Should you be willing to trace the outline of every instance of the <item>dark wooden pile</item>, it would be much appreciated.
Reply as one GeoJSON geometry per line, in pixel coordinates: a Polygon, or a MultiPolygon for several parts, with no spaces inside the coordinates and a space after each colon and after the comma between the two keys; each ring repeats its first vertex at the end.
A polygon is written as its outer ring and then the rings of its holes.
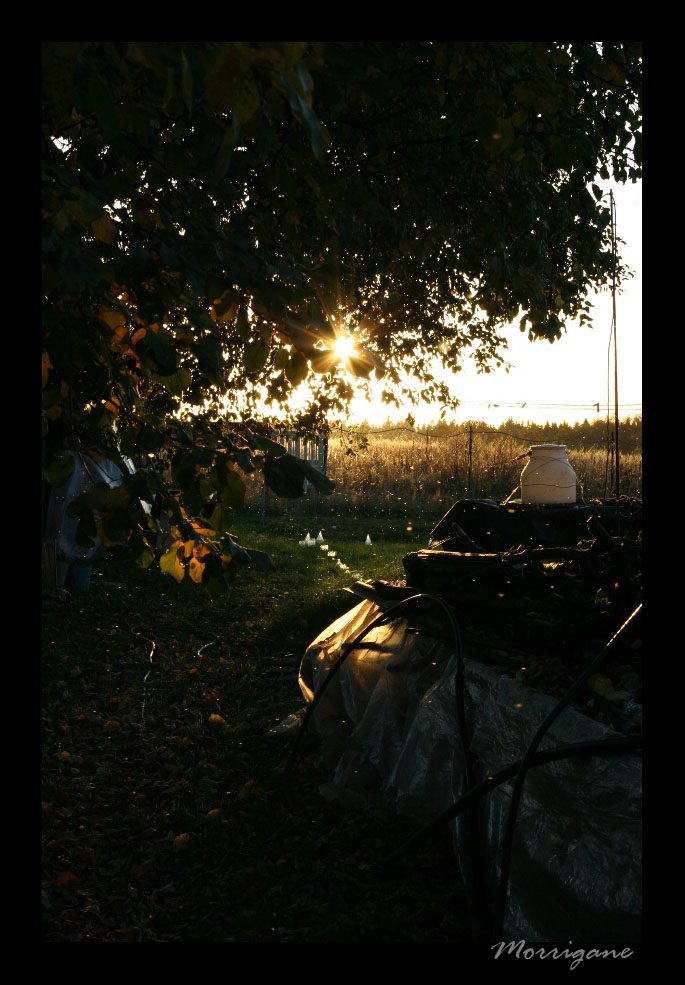
{"type": "MultiPolygon", "coordinates": [[[[429,549],[409,554],[404,557],[407,590],[438,595],[452,606],[458,618],[467,655],[520,677],[527,685],[560,697],[641,601],[641,573],[642,563],[641,514],[630,505],[630,523],[606,524],[607,510],[585,510],[579,527],[579,518],[540,509],[531,514],[534,523],[521,527],[522,514],[514,515],[514,523],[506,527],[511,514],[489,504],[473,511],[471,502],[463,500],[459,524],[453,517],[448,529],[443,520],[435,530],[446,535],[429,549]],[[581,530],[585,533],[573,544],[540,544],[533,530],[543,530],[548,540],[565,527],[567,537],[581,530]],[[504,543],[511,536],[510,544],[503,550],[482,550],[483,528],[488,530],[490,542],[504,543]],[[462,521],[470,515],[478,520],[465,528],[462,521]],[[616,526],[630,529],[630,536],[616,533],[616,526]],[[471,550],[453,549],[457,545],[470,545],[471,550]]],[[[638,626],[616,645],[602,672],[591,678],[579,704],[585,712],[625,733],[634,730],[641,714],[641,644],[638,626]]],[[[441,634],[437,612],[433,621],[420,617],[411,631],[441,634]]],[[[608,510],[609,519],[615,518],[615,510],[608,510]]]]}

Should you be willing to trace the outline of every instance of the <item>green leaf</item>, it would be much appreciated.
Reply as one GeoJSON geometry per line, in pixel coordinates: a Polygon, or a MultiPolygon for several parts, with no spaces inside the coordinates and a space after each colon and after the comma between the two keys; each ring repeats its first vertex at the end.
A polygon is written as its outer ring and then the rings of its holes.
{"type": "Polygon", "coordinates": [[[331,493],[335,487],[335,483],[314,467],[306,460],[297,459],[299,468],[309,482],[320,492],[326,495],[331,493]]]}
{"type": "Polygon", "coordinates": [[[302,87],[305,92],[305,96],[301,94],[285,73],[279,73],[278,82],[288,96],[291,108],[295,116],[300,119],[308,131],[312,149],[315,155],[319,157],[324,138],[324,134],[320,123],[308,101],[308,92],[313,84],[308,72],[303,66],[303,70],[300,74],[296,84],[302,87]]]}
{"type": "Polygon", "coordinates": [[[304,355],[299,352],[295,351],[290,357],[285,368],[285,373],[292,386],[296,387],[306,379],[308,374],[308,362],[304,355]]]}
{"type": "Polygon", "coordinates": [[[85,548],[90,548],[95,547],[95,539],[97,536],[97,530],[95,520],[92,512],[81,516],[76,529],[75,540],[78,545],[85,548]]]}
{"type": "Polygon", "coordinates": [[[151,379],[167,390],[171,395],[178,396],[191,385],[192,377],[191,373],[186,367],[179,367],[174,373],[166,375],[161,375],[154,373],[150,374],[151,379]]]}
{"type": "Polygon", "coordinates": [[[185,52],[182,52],[181,56],[182,64],[181,87],[184,102],[189,114],[191,113],[193,100],[193,77],[191,68],[186,57],[185,52]]]}
{"type": "Polygon", "coordinates": [[[72,500],[67,506],[65,512],[68,517],[73,518],[78,518],[87,512],[92,512],[92,508],[86,500],[86,493],[84,492],[72,500]]]}
{"type": "Polygon", "coordinates": [[[192,347],[198,360],[198,364],[201,371],[212,380],[216,382],[220,381],[220,371],[223,363],[222,356],[222,350],[220,340],[214,337],[208,337],[201,340],[192,347]]]}
{"type": "Polygon", "coordinates": [[[233,102],[233,94],[235,82],[240,73],[244,60],[234,44],[229,42],[222,42],[217,45],[210,62],[205,77],[205,97],[210,107],[220,113],[229,113],[233,102]]]}
{"type": "Polygon", "coordinates": [[[330,350],[324,351],[315,351],[310,357],[311,369],[318,374],[323,374],[331,371],[338,362],[338,360],[334,352],[330,350]]]}
{"type": "Polygon", "coordinates": [[[291,455],[285,454],[278,458],[269,458],[265,463],[263,471],[267,485],[280,496],[287,498],[298,498],[304,495],[305,487],[305,478],[298,459],[291,455]]]}
{"type": "Polygon", "coordinates": [[[219,534],[224,534],[229,532],[232,521],[232,510],[222,504],[217,504],[214,509],[208,521],[210,526],[219,534]]]}
{"type": "Polygon", "coordinates": [[[103,513],[116,512],[127,509],[132,503],[132,496],[126,487],[122,484],[112,488],[105,482],[96,482],[82,494],[83,501],[91,508],[103,513]]]}
{"type": "Polygon", "coordinates": [[[173,459],[171,467],[171,473],[172,481],[182,489],[189,488],[196,474],[196,456],[191,452],[179,452],[173,459]]]}
{"type": "Polygon", "coordinates": [[[113,544],[118,543],[126,543],[137,524],[138,514],[137,510],[127,510],[123,511],[116,511],[102,516],[100,522],[102,531],[109,542],[113,544]]]}
{"type": "Polygon", "coordinates": [[[236,113],[241,123],[247,122],[255,113],[259,107],[260,103],[260,99],[259,90],[255,82],[252,72],[248,70],[245,74],[241,75],[235,82],[233,88],[233,94],[232,111],[236,113]]]}
{"type": "Polygon", "coordinates": [[[174,373],[178,367],[178,354],[169,341],[165,338],[163,334],[148,330],[145,335],[136,346],[136,350],[141,357],[152,363],[153,370],[162,376],[174,373]]]}
{"type": "Polygon", "coordinates": [[[247,340],[250,336],[250,328],[245,309],[241,308],[238,313],[235,326],[236,330],[242,339],[247,340]]]}
{"type": "Polygon", "coordinates": [[[232,157],[235,144],[235,137],[232,128],[226,127],[224,133],[220,147],[212,168],[211,177],[212,182],[216,183],[222,179],[228,170],[232,157]]]}
{"type": "Polygon", "coordinates": [[[87,92],[88,104],[97,118],[103,134],[109,144],[117,135],[117,117],[116,96],[111,87],[106,84],[95,67],[95,63],[91,61],[89,75],[87,83],[87,92]]]}
{"type": "Polygon", "coordinates": [[[46,476],[49,483],[55,487],[62,487],[69,479],[74,471],[75,461],[73,455],[65,454],[60,457],[57,461],[51,463],[46,470],[46,476]]]}
{"type": "Polygon", "coordinates": [[[243,360],[246,371],[250,374],[254,374],[260,371],[266,363],[269,355],[269,348],[259,338],[253,342],[248,344],[245,348],[243,356],[243,360]]]}
{"type": "Polygon", "coordinates": [[[250,564],[255,566],[264,572],[270,572],[275,566],[270,556],[264,552],[244,548],[238,544],[233,535],[229,535],[224,543],[224,548],[229,554],[232,559],[242,564],[250,564]]]}
{"type": "Polygon", "coordinates": [[[210,595],[216,595],[221,594],[226,591],[227,585],[224,571],[224,567],[220,559],[217,555],[210,553],[203,558],[204,567],[202,573],[201,585],[208,591],[210,595]]]}
{"type": "Polygon", "coordinates": [[[253,450],[266,451],[270,458],[278,458],[286,454],[285,447],[271,438],[252,432],[246,431],[245,435],[248,443],[253,450]]]}
{"type": "MultiPolygon", "coordinates": [[[[163,436],[158,429],[153,427],[149,424],[145,424],[136,432],[134,432],[135,440],[134,448],[139,453],[149,453],[156,454],[161,448],[163,444],[163,436]]],[[[122,438],[122,452],[127,453],[125,452],[122,438]]]]}
{"type": "Polygon", "coordinates": [[[273,358],[273,364],[275,369],[280,370],[285,370],[289,360],[290,356],[287,349],[281,348],[275,351],[273,358]]]}
{"type": "Polygon", "coordinates": [[[230,509],[240,509],[244,505],[245,491],[246,493],[245,484],[239,474],[235,471],[231,470],[227,470],[227,474],[225,478],[225,484],[222,489],[220,495],[221,501],[224,506],[230,509]]]}
{"type": "Polygon", "coordinates": [[[155,554],[153,550],[149,547],[144,549],[137,559],[136,562],[141,569],[146,569],[154,562],[155,554]]]}
{"type": "Polygon", "coordinates": [[[359,355],[357,356],[350,356],[347,361],[350,369],[356,376],[361,376],[367,378],[374,369],[374,365],[371,359],[363,355],[359,355]]]}

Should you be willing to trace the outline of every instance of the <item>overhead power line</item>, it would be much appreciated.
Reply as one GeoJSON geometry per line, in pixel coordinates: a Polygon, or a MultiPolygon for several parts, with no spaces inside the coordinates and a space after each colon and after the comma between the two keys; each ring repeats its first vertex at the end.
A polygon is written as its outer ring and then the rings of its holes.
{"type": "MultiPolygon", "coordinates": [[[[596,402],[589,404],[551,403],[538,403],[526,401],[500,401],[496,402],[492,401],[483,401],[459,400],[460,406],[483,406],[496,408],[509,407],[521,409],[528,408],[551,408],[584,409],[595,409],[599,414],[600,408],[607,406],[605,401],[596,402]]],[[[620,403],[618,406],[623,409],[642,409],[642,403],[635,402],[631,403],[620,403]]]]}

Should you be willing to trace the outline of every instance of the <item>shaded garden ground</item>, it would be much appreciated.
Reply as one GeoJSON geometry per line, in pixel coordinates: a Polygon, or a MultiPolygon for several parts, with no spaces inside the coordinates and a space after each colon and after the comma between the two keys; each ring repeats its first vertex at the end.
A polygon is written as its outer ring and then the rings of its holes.
{"type": "MultiPolygon", "coordinates": [[[[298,549],[302,520],[245,521],[245,542],[271,553],[278,567],[268,579],[246,568],[226,595],[212,601],[192,583],[177,584],[153,570],[142,571],[121,559],[96,564],[89,592],[63,600],[43,599],[43,941],[48,942],[115,941],[299,942],[352,941],[469,941],[469,924],[448,835],[437,836],[388,869],[376,864],[413,832],[407,821],[382,813],[358,814],[323,801],[317,786],[326,779],[311,752],[299,764],[289,788],[283,782],[289,739],[268,734],[270,729],[304,704],[297,683],[297,663],[310,639],[355,601],[340,589],[354,579],[315,549],[298,549]]],[[[407,533],[403,521],[361,528],[348,519],[323,532],[339,557],[365,577],[402,578],[401,556],[415,548],[423,530],[407,533]],[[373,538],[373,549],[362,545],[367,531],[373,538]]]]}

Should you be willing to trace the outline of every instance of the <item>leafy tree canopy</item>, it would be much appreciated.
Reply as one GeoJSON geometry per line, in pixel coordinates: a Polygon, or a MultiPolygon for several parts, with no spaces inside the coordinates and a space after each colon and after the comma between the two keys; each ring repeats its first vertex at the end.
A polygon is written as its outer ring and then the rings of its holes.
{"type": "MultiPolygon", "coordinates": [[[[306,379],[312,388],[309,406],[292,419],[303,429],[321,428],[352,396],[346,368],[362,378],[383,378],[388,403],[401,394],[401,371],[410,370],[420,385],[404,395],[454,402],[432,373],[436,365],[456,369],[468,349],[484,371],[502,361],[500,328],[514,319],[534,338],[559,339],[567,319],[589,320],[588,294],[613,276],[609,207],[596,179],[635,180],[641,175],[641,47],[633,42],[372,42],[46,43],[43,47],[43,377],[44,475],[58,485],[70,471],[69,448],[147,465],[115,495],[99,489],[73,504],[85,544],[98,532],[107,544],[134,539],[144,565],[164,543],[163,570],[218,588],[248,555],[230,535],[231,511],[243,502],[243,473],[259,469],[280,495],[301,495],[305,468],[271,440],[267,418],[256,419],[260,396],[288,410],[293,389],[306,379]],[[342,365],[335,338],[350,334],[356,349],[342,365]],[[141,499],[158,503],[151,515],[142,510],[141,499]]],[[[326,492],[327,480],[310,470],[307,477],[326,492]]]]}

